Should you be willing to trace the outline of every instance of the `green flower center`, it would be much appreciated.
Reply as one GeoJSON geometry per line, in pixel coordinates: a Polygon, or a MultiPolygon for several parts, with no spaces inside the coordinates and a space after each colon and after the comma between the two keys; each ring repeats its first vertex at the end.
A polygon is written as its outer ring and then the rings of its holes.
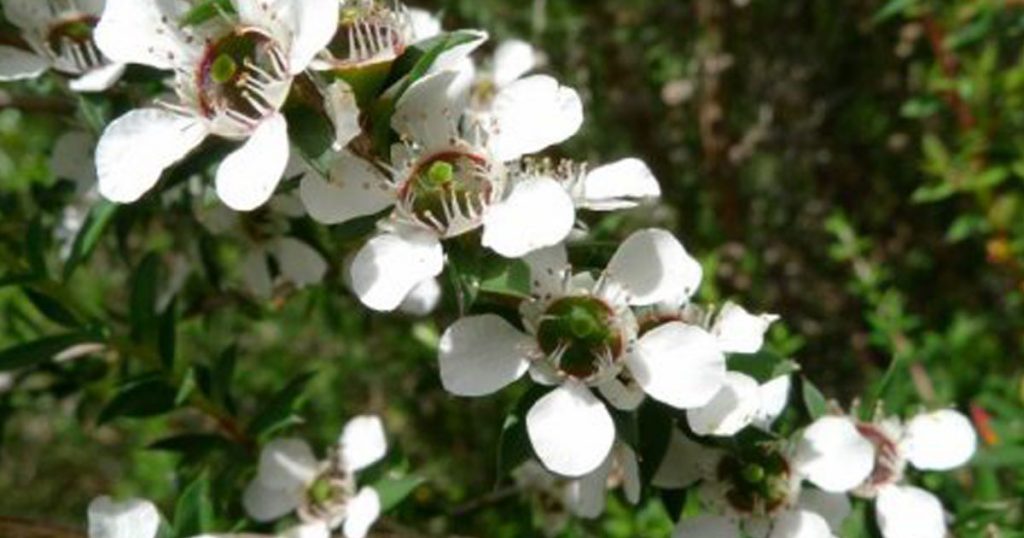
{"type": "Polygon", "coordinates": [[[492,188],[487,176],[487,161],[481,157],[468,153],[448,152],[435,156],[418,166],[402,188],[402,198],[419,221],[443,234],[458,235],[475,227],[491,193],[492,188]]]}
{"type": "Polygon", "coordinates": [[[722,459],[717,470],[717,478],[727,485],[726,499],[736,510],[746,513],[769,514],[785,505],[789,499],[791,493],[790,478],[790,468],[786,459],[778,451],[765,447],[759,447],[741,454],[731,454],[722,459]]]}
{"type": "Polygon", "coordinates": [[[82,16],[61,22],[51,27],[47,36],[47,42],[51,50],[60,52],[68,41],[77,44],[84,44],[92,41],[93,35],[93,31],[98,22],[98,18],[93,16],[82,16]]]}
{"type": "Polygon", "coordinates": [[[622,353],[623,338],[615,323],[613,310],[601,300],[591,297],[566,297],[553,302],[545,312],[538,327],[537,336],[540,347],[547,355],[559,355],[558,368],[566,374],[579,379],[585,379],[597,373],[603,364],[616,360],[622,353]]]}
{"type": "Polygon", "coordinates": [[[276,109],[279,105],[269,94],[278,88],[269,87],[283,82],[287,76],[282,53],[273,39],[259,30],[248,28],[241,28],[208,46],[197,74],[198,99],[202,112],[209,117],[224,111],[232,111],[250,119],[261,119],[269,109],[276,109]]]}

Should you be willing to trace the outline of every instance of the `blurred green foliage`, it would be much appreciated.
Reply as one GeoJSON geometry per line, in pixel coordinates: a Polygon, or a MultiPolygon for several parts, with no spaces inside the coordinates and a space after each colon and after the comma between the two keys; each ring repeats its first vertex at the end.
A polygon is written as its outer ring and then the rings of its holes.
{"type": "MultiPolygon", "coordinates": [[[[953,405],[971,414],[984,442],[971,467],[952,474],[921,477],[923,484],[941,494],[955,518],[956,536],[1023,536],[1024,523],[1024,363],[1021,356],[1024,317],[1024,3],[1016,0],[632,0],[448,0],[421,5],[442,12],[446,27],[484,27],[495,39],[522,37],[544,49],[548,70],[585,96],[586,128],[563,149],[567,156],[604,162],[634,154],[651,164],[666,193],[661,207],[590,221],[596,239],[616,239],[644,224],[667,225],[708,269],[702,300],[740,299],[743,304],[783,316],[770,336],[773,350],[799,360],[807,377],[844,405],[859,396],[867,413],[880,401],[892,413],[907,414],[918,407],[953,405]]],[[[177,466],[189,471],[190,457],[134,449],[182,432],[218,432],[231,417],[253,417],[297,375],[314,372],[302,399],[243,435],[261,435],[284,424],[323,447],[334,440],[346,417],[369,411],[383,415],[392,439],[389,461],[427,479],[381,526],[396,533],[501,537],[532,535],[542,525],[528,498],[499,494],[509,486],[497,478],[495,455],[502,418],[518,396],[516,389],[485,400],[455,400],[437,381],[435,351],[439,335],[451,317],[427,320],[369,314],[344,289],[338,273],[322,288],[282,294],[267,306],[241,295],[230,273],[239,245],[202,246],[204,266],[184,283],[173,363],[131,352],[149,338],[165,347],[155,300],[177,249],[205,233],[183,216],[191,210],[182,203],[158,219],[145,204],[118,209],[96,253],[74,273],[59,304],[80,305],[68,312],[46,308],[58,288],[41,283],[34,299],[15,286],[21,270],[42,264],[54,283],[63,279],[49,237],[32,230],[51,230],[68,193],[46,164],[57,135],[71,127],[96,129],[113,112],[84,98],[77,117],[57,84],[43,80],[0,89],[0,259],[0,350],[51,334],[94,330],[89,321],[106,316],[120,324],[127,364],[96,360],[47,364],[16,379],[21,390],[0,397],[0,513],[81,524],[89,498],[105,493],[154,497],[172,515],[174,497],[189,485],[168,480],[177,466]],[[113,416],[108,404],[123,387],[108,370],[137,375],[162,362],[171,401],[154,401],[154,410],[187,402],[187,409],[152,422],[113,416]],[[209,398],[203,390],[173,391],[211,378],[232,392],[209,398]],[[217,282],[218,296],[195,296],[206,281],[217,282]],[[233,376],[223,354],[237,345],[233,376]],[[154,276],[137,270],[151,252],[154,276]],[[144,228],[144,242],[125,232],[132,226],[144,228]],[[69,388],[89,380],[83,393],[69,388]]],[[[571,523],[565,536],[665,536],[673,524],[657,498],[637,509],[613,500],[603,520],[571,523]]],[[[295,222],[292,228],[329,253],[351,248],[359,230],[323,230],[295,222]]],[[[254,459],[255,453],[223,453],[224,464],[254,459]]],[[[872,524],[859,521],[849,536],[861,536],[872,524]]],[[[446,313],[456,312],[450,288],[446,313]]]]}

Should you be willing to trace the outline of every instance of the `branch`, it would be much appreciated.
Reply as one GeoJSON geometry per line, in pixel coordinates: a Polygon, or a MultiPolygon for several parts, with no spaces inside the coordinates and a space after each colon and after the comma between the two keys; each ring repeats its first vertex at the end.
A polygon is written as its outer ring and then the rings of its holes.
{"type": "MultiPolygon", "coordinates": [[[[958,73],[959,64],[956,57],[945,45],[945,31],[930,13],[923,16],[923,22],[930,47],[945,77],[951,80],[955,79],[958,73]]],[[[962,130],[969,130],[977,124],[976,119],[968,106],[954,88],[943,92],[943,98],[956,115],[958,124],[962,130]]]]}
{"type": "Polygon", "coordinates": [[[0,536],[15,538],[85,538],[85,535],[80,532],[64,527],[17,518],[10,518],[0,517],[0,536]]]}
{"type": "Polygon", "coordinates": [[[27,112],[37,112],[59,114],[67,114],[72,113],[75,109],[75,105],[67,99],[52,97],[26,96],[13,96],[4,92],[0,91],[0,110],[9,109],[15,109],[27,112]]]}

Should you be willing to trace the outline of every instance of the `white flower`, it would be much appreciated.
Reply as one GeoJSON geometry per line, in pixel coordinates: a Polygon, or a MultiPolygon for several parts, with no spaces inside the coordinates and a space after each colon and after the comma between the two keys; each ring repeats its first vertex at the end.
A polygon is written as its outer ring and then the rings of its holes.
{"type": "Polygon", "coordinates": [[[132,111],[109,124],[96,148],[100,193],[111,201],[126,203],[135,201],[155,185],[164,169],[183,158],[210,134],[244,143],[221,163],[216,175],[217,194],[230,208],[245,211],[257,208],[269,199],[279,182],[289,159],[288,127],[280,109],[288,94],[294,76],[304,71],[337,31],[338,9],[336,0],[232,0],[238,18],[226,24],[222,18],[199,26],[183,27],[177,22],[190,5],[182,0],[109,0],[95,32],[96,42],[105,55],[119,62],[142,64],[176,71],[175,88],[179,102],[158,108],[146,108],[132,111]]]}
{"type": "Polygon", "coordinates": [[[977,441],[976,434],[968,419],[956,411],[946,409],[916,415],[905,425],[895,418],[856,423],[856,428],[874,449],[874,465],[870,474],[853,493],[858,496],[875,500],[876,520],[885,538],[943,538],[947,534],[945,513],[940,502],[932,493],[916,487],[904,484],[904,472],[907,464],[922,470],[948,470],[965,464],[975,452],[977,441]]]}
{"type": "Polygon", "coordinates": [[[124,70],[124,64],[110,61],[99,49],[94,39],[94,31],[104,6],[104,0],[3,0],[2,5],[7,19],[21,30],[21,36],[29,50],[0,44],[0,81],[5,81],[35,78],[47,70],[52,69],[73,78],[70,83],[71,90],[82,92],[99,92],[107,89],[119,79],[124,70]]]}
{"type": "Polygon", "coordinates": [[[652,482],[656,487],[670,489],[686,488],[699,483],[697,492],[705,514],[680,520],[673,536],[677,538],[734,537],[745,535],[754,538],[831,538],[851,510],[846,495],[801,487],[803,476],[792,455],[793,446],[784,444],[765,443],[729,450],[703,446],[689,439],[680,430],[674,430],[667,453],[652,482]]]}
{"type": "Polygon", "coordinates": [[[564,520],[567,512],[578,517],[590,519],[598,518],[604,511],[608,491],[621,487],[627,501],[635,505],[639,500],[641,487],[638,462],[635,452],[625,443],[617,442],[603,463],[591,472],[576,478],[567,478],[554,474],[532,459],[516,468],[512,474],[518,487],[541,501],[537,510],[553,521],[564,520]]]}
{"type": "MultiPolygon", "coordinates": [[[[303,179],[301,195],[312,218],[331,225],[393,208],[389,217],[378,222],[383,234],[371,240],[358,254],[352,267],[353,288],[366,305],[377,310],[393,310],[418,282],[437,276],[444,268],[441,241],[481,228],[481,244],[506,257],[519,257],[563,241],[570,233],[576,220],[576,204],[590,208],[583,200],[573,199],[580,186],[592,183],[592,179],[607,176],[603,167],[587,173],[585,169],[567,164],[556,166],[540,162],[501,162],[484,139],[474,143],[472,133],[462,133],[451,111],[460,100],[449,95],[456,73],[447,71],[431,75],[413,85],[399,102],[393,126],[408,142],[393,147],[390,178],[377,167],[344,152],[332,166],[329,183],[311,173],[303,179]]],[[[655,179],[641,162],[621,171],[616,177],[625,185],[613,207],[623,207],[659,193],[655,179]]],[[[534,127],[543,131],[566,118],[553,112],[546,123],[534,127]]],[[[602,202],[608,201],[612,193],[598,192],[602,202]]],[[[613,208],[596,203],[595,209],[613,208]]]]}
{"type": "Polygon", "coordinates": [[[320,524],[332,530],[342,525],[345,538],[363,538],[380,513],[380,500],[375,490],[369,487],[358,489],[354,474],[380,460],[386,452],[386,440],[380,419],[374,416],[363,416],[352,419],[344,428],[337,447],[326,461],[317,461],[308,443],[299,439],[277,439],[267,444],[261,454],[257,475],[244,492],[243,505],[251,518],[263,522],[273,521],[295,510],[303,522],[313,525],[320,524]]]}
{"type": "Polygon", "coordinates": [[[529,371],[535,382],[556,387],[533,404],[526,417],[527,430],[537,456],[548,469],[565,476],[578,477],[595,470],[606,458],[616,435],[609,411],[591,390],[599,390],[611,404],[624,409],[634,409],[645,394],[676,408],[687,409],[707,404],[725,381],[725,360],[710,334],[698,327],[676,322],[663,324],[638,337],[639,328],[630,307],[652,304],[694,289],[687,270],[695,264],[680,243],[665,230],[644,230],[631,235],[619,248],[604,271],[596,279],[587,273],[571,275],[563,247],[541,250],[525,258],[532,268],[533,299],[521,305],[525,333],[494,314],[467,317],[456,322],[442,335],[439,357],[442,383],[448,391],[461,396],[482,396],[498,390],[529,371]]]}
{"type": "Polygon", "coordinates": [[[156,508],[151,502],[139,499],[133,499],[118,503],[108,497],[104,496],[93,499],[88,508],[88,538],[155,538],[160,525],[160,514],[156,508]]]}
{"type": "Polygon", "coordinates": [[[255,296],[266,299],[273,295],[274,282],[269,263],[273,261],[282,280],[300,288],[321,282],[328,269],[328,263],[317,250],[302,240],[287,235],[289,225],[287,219],[304,216],[300,201],[292,195],[281,194],[274,197],[262,208],[254,212],[242,214],[230,210],[221,205],[203,206],[198,211],[198,217],[207,229],[216,234],[233,236],[245,245],[244,255],[239,265],[243,281],[255,296]]]}
{"type": "Polygon", "coordinates": [[[431,278],[423,281],[416,285],[405,298],[399,306],[398,310],[409,315],[420,317],[426,316],[435,310],[441,299],[442,295],[442,287],[436,278],[431,278]]]}
{"type": "MultiPolygon", "coordinates": [[[[476,130],[465,131],[462,116],[464,99],[453,85],[457,75],[454,71],[440,71],[415,82],[398,101],[391,125],[404,141],[392,148],[391,163],[383,167],[364,161],[349,153],[341,152],[331,167],[329,182],[310,172],[303,180],[301,194],[311,216],[322,223],[334,224],[392,209],[390,215],[378,223],[383,233],[369,242],[356,257],[352,269],[353,288],[367,306],[379,310],[393,310],[415,285],[440,273],[444,264],[440,241],[482,228],[482,244],[507,257],[518,257],[536,249],[557,244],[569,234],[575,221],[575,207],[571,198],[550,167],[508,164],[494,153],[486,135],[476,130]]],[[[574,117],[583,113],[577,105],[565,113],[551,113],[533,129],[551,134],[550,126],[567,122],[574,133],[578,125],[574,117]]],[[[537,96],[536,104],[561,99],[557,95],[537,96]]],[[[553,134],[542,147],[563,140],[562,134],[553,134]]],[[[482,35],[462,48],[479,45],[486,36],[482,35]]]]}
{"type": "Polygon", "coordinates": [[[728,372],[724,387],[704,406],[687,410],[687,420],[694,433],[702,435],[732,436],[750,424],[755,424],[764,429],[768,429],[785,407],[790,386],[789,376],[780,376],[761,385],[753,378],[740,372],[728,372]]]}
{"type": "Polygon", "coordinates": [[[860,435],[853,423],[844,417],[827,416],[818,419],[804,430],[797,447],[794,462],[799,472],[815,485],[825,491],[834,493],[847,492],[858,486],[871,472],[874,461],[874,450],[870,442],[860,435]]]}
{"type": "Polygon", "coordinates": [[[352,72],[359,76],[369,74],[371,66],[392,62],[404,52],[407,46],[417,41],[428,38],[441,32],[440,22],[427,12],[417,9],[409,9],[400,3],[387,3],[374,0],[341,0],[340,5],[341,13],[336,33],[312,65],[312,69],[336,72],[352,72]]]}
{"type": "Polygon", "coordinates": [[[641,487],[638,461],[635,452],[625,443],[617,441],[603,463],[595,470],[581,477],[569,480],[566,485],[565,496],[568,507],[578,517],[593,519],[598,517],[604,512],[607,493],[610,488],[621,487],[627,501],[634,505],[639,502],[641,487]]]}
{"type": "Polygon", "coordinates": [[[90,209],[99,199],[96,183],[95,167],[93,159],[96,140],[91,134],[81,131],[70,131],[61,135],[56,141],[51,155],[50,166],[55,177],[72,181],[75,187],[71,202],[63,208],[60,221],[55,230],[55,236],[61,245],[60,252],[61,259],[66,260],[69,256],[75,240],[88,215],[90,209]]]}

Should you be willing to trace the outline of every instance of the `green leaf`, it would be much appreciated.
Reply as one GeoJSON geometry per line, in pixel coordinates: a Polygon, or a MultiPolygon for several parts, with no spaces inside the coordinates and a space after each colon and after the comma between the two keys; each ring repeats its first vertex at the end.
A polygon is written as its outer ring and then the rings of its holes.
{"type": "Polygon", "coordinates": [[[472,41],[479,38],[479,33],[470,31],[458,31],[450,33],[444,33],[420,42],[406,50],[404,54],[395,61],[390,81],[400,84],[392,91],[387,91],[375,104],[370,111],[374,145],[380,154],[387,155],[391,142],[391,119],[395,111],[396,104],[411,85],[428,73],[430,68],[442,53],[452,48],[472,41]]]}
{"type": "Polygon", "coordinates": [[[828,407],[827,401],[825,397],[818,388],[805,377],[801,376],[802,394],[802,398],[807,411],[812,420],[822,417],[827,413],[828,407]]]}
{"type": "Polygon", "coordinates": [[[213,452],[230,450],[233,444],[227,439],[217,434],[183,434],[162,439],[147,446],[149,450],[171,452],[180,455],[187,460],[196,461],[213,452]]]}
{"type": "Polygon", "coordinates": [[[878,24],[903,13],[916,4],[918,0],[891,0],[884,6],[873,16],[872,21],[873,24],[878,24]]]}
{"type": "Polygon", "coordinates": [[[133,336],[138,342],[149,336],[156,335],[157,315],[158,273],[160,261],[155,253],[149,253],[139,264],[134,271],[132,280],[130,310],[130,318],[133,336]]]}
{"type": "Polygon", "coordinates": [[[78,266],[88,260],[109,224],[117,212],[118,206],[114,204],[104,201],[93,206],[90,210],[81,229],[76,236],[67,261],[64,266],[63,279],[68,280],[78,266]]]}
{"type": "Polygon", "coordinates": [[[304,392],[307,384],[313,377],[314,373],[305,373],[294,379],[284,388],[277,393],[260,409],[247,428],[247,432],[254,437],[268,436],[277,431],[292,424],[297,423],[299,419],[296,414],[304,399],[304,392]]]}
{"type": "Polygon", "coordinates": [[[22,288],[29,300],[40,313],[48,319],[53,322],[71,329],[76,329],[81,327],[81,323],[73,313],[53,297],[29,288],[22,288]]]}
{"type": "Polygon", "coordinates": [[[39,219],[37,218],[32,220],[27,231],[26,242],[26,253],[32,273],[41,277],[47,277],[49,273],[45,258],[45,250],[47,242],[45,232],[39,219]]]}
{"type": "Polygon", "coordinates": [[[530,268],[525,262],[519,259],[496,259],[486,263],[480,276],[479,290],[484,292],[521,298],[530,298],[530,268]]]}
{"type": "Polygon", "coordinates": [[[534,456],[532,445],[527,434],[525,416],[534,403],[546,394],[550,389],[539,385],[533,385],[518,401],[510,414],[506,416],[499,439],[497,458],[496,478],[498,483],[506,475],[534,456]]]}
{"type": "Polygon", "coordinates": [[[151,417],[167,413],[175,408],[176,402],[177,390],[155,374],[148,374],[142,377],[130,380],[122,385],[114,397],[101,412],[98,419],[98,424],[102,425],[116,418],[124,417],[133,418],[151,417]]]}
{"type": "Polygon", "coordinates": [[[780,376],[791,374],[799,370],[799,365],[794,361],[766,349],[753,354],[735,354],[728,358],[729,369],[749,375],[760,383],[765,383],[780,376]]]}
{"type": "Polygon", "coordinates": [[[235,12],[231,0],[197,0],[191,9],[182,16],[179,23],[181,27],[197,26],[206,22],[221,14],[230,14],[235,12]]]}
{"type": "Polygon", "coordinates": [[[675,428],[674,413],[672,409],[648,397],[638,410],[637,426],[639,431],[638,441],[635,448],[639,461],[642,484],[646,484],[650,482],[664,458],[667,451],[672,433],[675,428]]]}
{"type": "Polygon", "coordinates": [[[74,332],[44,337],[34,341],[15,345],[0,351],[0,372],[11,371],[35,365],[49,360],[54,356],[73,346],[86,343],[92,343],[101,341],[95,335],[85,332],[74,332]]]}
{"type": "Polygon", "coordinates": [[[165,310],[159,317],[158,324],[158,348],[161,361],[165,368],[172,372],[174,366],[176,351],[177,321],[177,299],[173,299],[165,310]]]}
{"type": "Polygon", "coordinates": [[[223,351],[214,363],[212,370],[210,389],[210,397],[216,402],[229,410],[235,409],[231,390],[237,359],[237,346],[233,345],[223,351]]]}
{"type": "Polygon", "coordinates": [[[184,488],[175,507],[173,527],[178,538],[186,538],[198,535],[213,526],[213,504],[210,492],[210,484],[207,476],[201,476],[184,488]]]}
{"type": "Polygon", "coordinates": [[[426,482],[426,478],[416,475],[407,475],[409,476],[389,477],[385,477],[371,485],[377,493],[380,500],[380,512],[386,512],[399,504],[421,485],[426,482]]]}

